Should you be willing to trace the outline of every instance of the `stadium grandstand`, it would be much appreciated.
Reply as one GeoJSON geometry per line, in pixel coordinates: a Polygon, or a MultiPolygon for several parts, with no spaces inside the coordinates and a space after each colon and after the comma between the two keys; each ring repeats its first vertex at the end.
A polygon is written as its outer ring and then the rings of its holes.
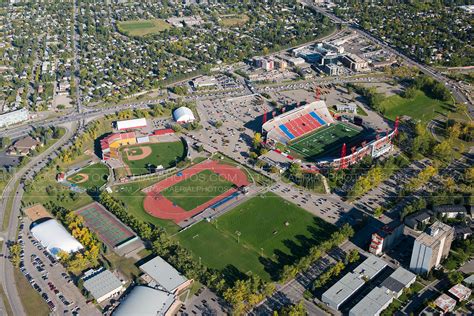
{"type": "Polygon", "coordinates": [[[294,109],[271,119],[263,124],[262,131],[266,136],[267,142],[279,142],[285,144],[310,133],[324,126],[329,125],[335,121],[329,112],[324,101],[316,101],[311,103],[294,109]]]}
{"type": "Polygon", "coordinates": [[[132,145],[137,143],[137,139],[134,132],[129,132],[127,133],[116,133],[109,135],[100,141],[100,143],[102,154],[102,160],[105,161],[111,159],[117,159],[119,156],[119,147],[126,145],[132,145]]]}

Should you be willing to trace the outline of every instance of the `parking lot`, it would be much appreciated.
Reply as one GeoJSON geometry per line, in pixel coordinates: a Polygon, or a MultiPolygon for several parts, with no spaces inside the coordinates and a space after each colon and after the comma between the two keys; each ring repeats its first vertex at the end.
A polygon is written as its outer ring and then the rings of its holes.
{"type": "Polygon", "coordinates": [[[21,257],[20,270],[31,285],[42,297],[45,300],[53,314],[62,315],[101,315],[92,303],[87,304],[85,299],[73,282],[67,272],[59,262],[45,249],[41,245],[29,232],[28,225],[30,224],[26,222],[20,222],[20,231],[18,241],[23,249],[21,257]]]}

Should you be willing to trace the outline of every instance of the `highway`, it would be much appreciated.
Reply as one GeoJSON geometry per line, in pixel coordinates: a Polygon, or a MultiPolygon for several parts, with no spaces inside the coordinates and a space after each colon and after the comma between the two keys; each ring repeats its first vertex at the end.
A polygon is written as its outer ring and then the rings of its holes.
{"type": "Polygon", "coordinates": [[[10,180],[2,193],[0,207],[0,223],[2,223],[6,212],[9,198],[13,196],[12,212],[11,213],[7,230],[2,232],[5,242],[2,251],[3,257],[0,261],[0,276],[5,294],[13,311],[14,315],[25,315],[25,314],[16,286],[16,282],[14,276],[13,266],[9,260],[5,258],[7,251],[6,241],[16,241],[16,235],[18,224],[18,217],[20,214],[20,208],[23,195],[23,184],[16,185],[18,180],[24,176],[30,178],[36,173],[40,171],[46,164],[49,158],[53,157],[57,154],[56,150],[64,146],[73,136],[76,130],[76,124],[72,123],[65,126],[67,130],[65,134],[54,144],[42,153],[34,157],[24,166],[16,172],[14,177],[10,180]]]}
{"type": "Polygon", "coordinates": [[[405,53],[381,40],[364,30],[354,23],[349,23],[339,18],[333,14],[316,5],[308,0],[300,0],[300,2],[312,8],[318,12],[326,16],[335,22],[346,25],[351,29],[355,31],[360,35],[370,40],[384,48],[387,51],[397,56],[410,66],[415,66],[420,69],[423,73],[432,77],[446,86],[452,93],[456,101],[467,105],[469,114],[472,119],[474,116],[474,104],[469,101],[468,97],[461,92],[463,86],[457,82],[448,78],[441,73],[426,65],[422,64],[406,55],[405,53]]]}

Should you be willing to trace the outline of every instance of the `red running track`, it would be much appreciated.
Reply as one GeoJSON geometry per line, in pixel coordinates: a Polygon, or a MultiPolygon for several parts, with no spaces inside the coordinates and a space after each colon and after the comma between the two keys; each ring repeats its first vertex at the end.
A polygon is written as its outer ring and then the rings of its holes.
{"type": "Polygon", "coordinates": [[[175,204],[161,194],[161,191],[178,183],[204,170],[210,170],[226,179],[228,181],[234,183],[237,187],[246,186],[249,184],[246,174],[240,169],[236,167],[219,163],[215,161],[206,161],[182,171],[180,177],[176,174],[153,185],[143,190],[146,194],[144,202],[144,209],[152,216],[162,219],[172,220],[177,223],[192,217],[206,209],[208,207],[237,191],[235,187],[225,192],[188,212],[175,204]]]}

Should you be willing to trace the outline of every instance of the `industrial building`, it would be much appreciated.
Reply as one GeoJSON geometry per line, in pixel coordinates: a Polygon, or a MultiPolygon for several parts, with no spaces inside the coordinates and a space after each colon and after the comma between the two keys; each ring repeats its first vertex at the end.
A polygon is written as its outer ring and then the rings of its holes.
{"type": "Polygon", "coordinates": [[[83,246],[62,226],[59,222],[54,219],[48,219],[37,224],[36,222],[32,224],[31,233],[41,244],[50,253],[55,256],[61,251],[68,253],[72,253],[83,249],[83,246]]]}
{"type": "Polygon", "coordinates": [[[377,316],[392,303],[394,298],[389,292],[386,288],[380,287],[376,287],[371,291],[354,307],[349,311],[349,316],[377,316]]]}
{"type": "Polygon", "coordinates": [[[427,231],[416,238],[413,248],[410,264],[410,269],[418,274],[427,274],[432,268],[436,267],[440,264],[441,260],[447,257],[454,237],[454,229],[446,224],[437,221],[429,227],[427,231]]]}
{"type": "Polygon", "coordinates": [[[139,118],[137,119],[125,120],[116,122],[116,126],[117,130],[127,130],[134,129],[143,128],[147,126],[147,120],[144,118],[139,118]]]}
{"type": "Polygon", "coordinates": [[[21,109],[4,113],[0,114],[0,128],[8,126],[22,122],[28,120],[29,116],[29,112],[27,108],[23,108],[21,109]]]}
{"type": "Polygon", "coordinates": [[[381,254],[388,249],[393,246],[402,235],[403,234],[404,226],[398,222],[393,222],[384,226],[376,232],[372,234],[371,244],[368,251],[376,255],[380,255],[381,254]]]}
{"type": "Polygon", "coordinates": [[[160,257],[158,256],[145,263],[139,267],[145,274],[144,279],[150,279],[146,281],[151,281],[150,285],[156,282],[158,286],[170,293],[177,294],[181,293],[185,289],[192,284],[193,280],[189,280],[180,273],[172,266],[160,257]]]}
{"type": "Polygon", "coordinates": [[[200,76],[202,77],[195,78],[192,82],[193,86],[195,89],[204,88],[214,87],[218,85],[218,82],[216,78],[215,77],[207,76],[200,76]]]}
{"type": "Polygon", "coordinates": [[[325,292],[322,295],[322,301],[330,307],[336,310],[339,310],[340,306],[344,303],[360,289],[364,286],[366,282],[372,279],[384,269],[387,265],[385,261],[371,254],[365,261],[355,268],[353,272],[350,272],[343,277],[335,284],[325,292]]]}
{"type": "Polygon", "coordinates": [[[380,286],[374,288],[349,311],[349,316],[361,316],[378,315],[392,303],[394,299],[398,298],[402,294],[404,289],[409,288],[416,280],[416,275],[401,267],[400,267],[392,273],[380,286]]]}
{"type": "Polygon", "coordinates": [[[176,122],[181,124],[182,123],[189,123],[194,121],[195,119],[195,117],[191,109],[188,108],[183,106],[184,107],[180,107],[173,111],[173,117],[176,122]]]}
{"type": "Polygon", "coordinates": [[[381,287],[384,287],[390,291],[394,297],[399,298],[403,292],[403,290],[410,287],[416,280],[416,275],[413,273],[401,267],[399,267],[386,279],[382,282],[381,287]]]}
{"type": "Polygon", "coordinates": [[[348,68],[356,72],[358,72],[363,71],[368,69],[368,62],[363,59],[355,54],[350,54],[350,53],[345,55],[341,58],[341,62],[348,68]]]}
{"type": "Polygon", "coordinates": [[[119,278],[114,275],[111,271],[104,269],[100,269],[96,270],[87,270],[82,278],[84,282],[83,285],[86,290],[93,296],[98,303],[100,303],[117,295],[123,292],[124,288],[122,283],[119,278]]]}
{"type": "Polygon", "coordinates": [[[174,295],[160,290],[145,286],[135,286],[126,297],[124,297],[121,303],[113,313],[114,316],[128,316],[132,315],[151,316],[155,316],[159,315],[166,316],[170,316],[174,314],[181,302],[177,300],[174,295]]]}
{"type": "Polygon", "coordinates": [[[339,112],[346,112],[356,114],[357,112],[357,105],[354,103],[348,103],[344,104],[340,104],[336,105],[336,110],[339,112]]]}

